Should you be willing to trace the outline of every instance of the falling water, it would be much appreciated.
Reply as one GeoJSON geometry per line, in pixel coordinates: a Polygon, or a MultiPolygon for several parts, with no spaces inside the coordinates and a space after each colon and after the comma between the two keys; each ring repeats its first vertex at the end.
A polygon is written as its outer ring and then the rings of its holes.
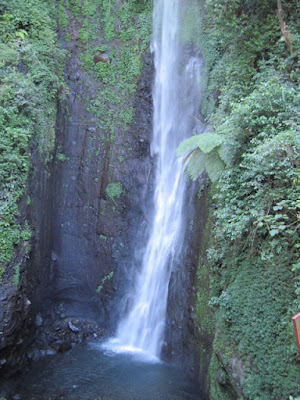
{"type": "Polygon", "coordinates": [[[156,183],[154,197],[154,208],[152,225],[149,240],[146,246],[141,270],[136,280],[135,291],[132,304],[128,314],[119,324],[115,338],[110,340],[105,346],[118,352],[127,351],[142,352],[154,358],[159,358],[163,344],[168,293],[168,286],[173,263],[180,252],[181,244],[183,240],[182,227],[185,186],[185,179],[182,172],[183,168],[183,160],[176,157],[176,149],[181,141],[190,134],[193,126],[193,117],[195,110],[199,107],[200,89],[200,60],[193,54],[192,45],[188,46],[183,42],[184,26],[185,0],[155,0],[154,11],[154,33],[152,47],[154,52],[156,73],[153,97],[154,105],[154,122],[152,148],[152,154],[157,156],[156,183]]]}

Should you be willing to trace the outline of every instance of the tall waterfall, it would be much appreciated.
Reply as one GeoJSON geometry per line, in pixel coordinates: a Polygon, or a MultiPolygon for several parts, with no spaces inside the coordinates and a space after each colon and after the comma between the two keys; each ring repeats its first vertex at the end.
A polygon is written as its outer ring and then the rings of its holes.
{"type": "Polygon", "coordinates": [[[200,61],[193,53],[191,45],[184,44],[184,16],[186,9],[185,0],[155,0],[154,11],[154,32],[152,46],[154,52],[156,75],[153,95],[154,107],[154,116],[153,139],[151,148],[152,154],[157,156],[156,184],[155,189],[153,219],[149,239],[144,252],[142,267],[136,279],[135,290],[131,307],[127,316],[119,324],[115,339],[109,340],[108,347],[118,351],[140,351],[154,357],[159,358],[164,339],[169,280],[174,260],[179,255],[183,239],[182,230],[183,210],[185,194],[185,178],[183,174],[183,160],[176,157],[176,149],[181,141],[190,134],[193,126],[193,115],[199,106],[200,90],[200,61]]]}

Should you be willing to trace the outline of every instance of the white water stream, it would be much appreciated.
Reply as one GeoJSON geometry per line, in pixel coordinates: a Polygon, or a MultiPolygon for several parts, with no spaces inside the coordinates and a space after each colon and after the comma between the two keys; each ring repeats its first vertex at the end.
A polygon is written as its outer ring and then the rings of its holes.
{"type": "Polygon", "coordinates": [[[185,137],[190,136],[193,123],[192,117],[199,106],[200,90],[200,62],[182,42],[181,37],[184,27],[183,9],[185,0],[155,0],[154,11],[154,32],[152,46],[155,58],[155,68],[156,72],[153,96],[154,106],[154,122],[152,148],[152,154],[157,156],[157,164],[153,219],[149,240],[146,246],[141,270],[137,276],[132,304],[129,313],[119,324],[115,338],[109,340],[104,347],[117,352],[125,352],[129,351],[145,353],[154,359],[159,359],[164,337],[169,282],[173,262],[180,253],[184,230],[182,226],[185,188],[185,179],[182,172],[183,168],[183,160],[176,157],[176,150],[179,144],[185,137]]]}

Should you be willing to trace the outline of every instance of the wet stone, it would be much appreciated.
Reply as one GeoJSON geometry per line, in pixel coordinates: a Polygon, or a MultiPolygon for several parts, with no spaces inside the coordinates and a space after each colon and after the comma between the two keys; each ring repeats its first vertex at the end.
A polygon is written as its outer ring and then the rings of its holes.
{"type": "Polygon", "coordinates": [[[80,329],[74,325],[71,321],[68,321],[68,328],[74,333],[79,333],[80,331],[80,329]]]}
{"type": "Polygon", "coordinates": [[[43,320],[40,314],[37,314],[36,317],[36,324],[37,326],[41,326],[43,322],[43,320]]]}

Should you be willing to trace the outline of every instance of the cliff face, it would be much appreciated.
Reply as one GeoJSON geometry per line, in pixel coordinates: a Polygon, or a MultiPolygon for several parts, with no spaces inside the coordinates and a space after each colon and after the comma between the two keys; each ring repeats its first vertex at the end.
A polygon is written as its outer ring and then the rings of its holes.
{"type": "Polygon", "coordinates": [[[152,168],[149,145],[152,116],[151,87],[153,69],[150,54],[145,57],[146,64],[137,84],[137,90],[133,101],[134,115],[128,130],[116,128],[114,142],[106,138],[101,125],[101,121],[87,111],[88,99],[95,99],[97,82],[86,75],[79,67],[79,49],[74,48],[65,68],[70,90],[69,100],[64,105],[68,115],[60,108],[57,126],[57,150],[53,176],[53,198],[52,215],[50,228],[52,232],[50,273],[49,278],[51,282],[49,297],[57,306],[63,307],[65,316],[90,316],[100,322],[102,326],[111,329],[118,318],[116,306],[126,289],[127,272],[133,267],[134,247],[137,232],[146,218],[145,214],[147,203],[146,191],[152,168]],[[114,272],[112,278],[105,283],[100,293],[95,292],[105,277],[114,272]],[[59,161],[59,154],[63,155],[63,161],[59,161]]]}
{"type": "MultiPolygon", "coordinates": [[[[95,322],[101,329],[101,334],[113,331],[124,307],[121,301],[129,284],[130,273],[135,267],[135,253],[137,236],[143,241],[145,234],[143,227],[148,217],[147,212],[152,186],[152,161],[150,157],[150,143],[152,128],[152,100],[151,93],[153,73],[153,59],[146,50],[149,37],[141,39],[137,19],[144,17],[144,25],[151,26],[151,13],[142,6],[126,10],[126,4],[120,4],[109,16],[104,9],[97,9],[99,14],[91,15],[84,8],[77,10],[74,3],[59,10],[68,21],[61,31],[61,42],[67,53],[64,75],[68,91],[58,105],[56,132],[55,154],[46,192],[42,197],[47,200],[42,210],[36,203],[39,229],[36,246],[39,251],[33,251],[30,275],[33,281],[33,303],[43,322],[39,329],[40,347],[52,347],[60,349],[62,344],[56,346],[55,341],[62,341],[53,332],[45,335],[44,330],[52,329],[47,321],[52,320],[54,324],[72,318],[95,322]],[[117,9],[126,11],[126,23],[131,23],[134,34],[121,40],[117,34],[118,24],[117,9]],[[88,38],[83,34],[88,23],[96,27],[93,36],[88,38]],[[136,69],[132,73],[128,70],[134,59],[136,69]],[[110,21],[114,22],[114,30],[107,32],[110,21]],[[131,84],[124,88],[126,75],[131,84]]],[[[94,332],[99,332],[94,324],[94,332]]]]}
{"type": "MultiPolygon", "coordinates": [[[[151,201],[153,161],[150,157],[150,143],[152,128],[152,100],[153,60],[148,52],[151,23],[151,11],[148,5],[121,3],[111,4],[111,10],[100,8],[95,1],[82,6],[76,1],[67,2],[59,1],[58,13],[61,45],[66,58],[60,60],[59,71],[64,66],[63,79],[57,89],[59,97],[56,104],[56,124],[55,145],[41,153],[46,137],[33,133],[31,169],[27,183],[26,195],[19,206],[21,226],[25,225],[25,217],[33,231],[32,239],[25,237],[16,250],[11,266],[7,265],[1,286],[1,367],[3,375],[20,369],[26,360],[46,351],[62,351],[76,341],[67,325],[72,316],[93,323],[89,331],[79,335],[79,341],[91,333],[112,331],[125,305],[120,301],[126,290],[132,271],[140,260],[135,240],[145,240],[145,226],[151,201]],[[18,283],[15,277],[16,273],[12,263],[18,264],[18,283]],[[27,353],[27,349],[35,336],[35,346],[27,353]],[[55,335],[55,329],[63,332],[55,335]],[[29,253],[28,242],[32,246],[29,253]]],[[[28,70],[23,66],[23,72],[25,77],[28,70]]],[[[84,323],[79,321],[84,332],[84,323]]]]}

